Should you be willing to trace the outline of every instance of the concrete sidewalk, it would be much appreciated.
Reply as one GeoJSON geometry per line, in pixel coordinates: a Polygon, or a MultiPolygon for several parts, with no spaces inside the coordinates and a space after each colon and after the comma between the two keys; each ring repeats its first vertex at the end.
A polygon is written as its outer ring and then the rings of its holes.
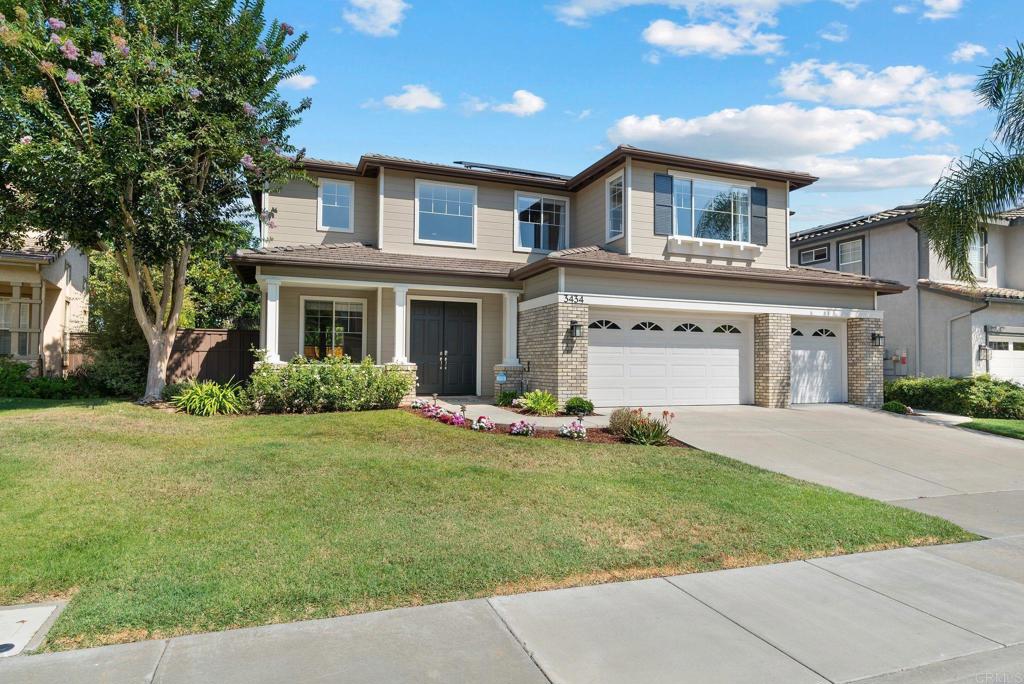
{"type": "Polygon", "coordinates": [[[888,551],[674,577],[516,595],[53,654],[15,657],[0,663],[0,683],[39,684],[110,682],[172,684],[197,683],[332,682],[398,684],[417,682],[478,682],[487,684],[745,682],[792,684],[823,682],[1024,682],[1024,536],[959,545],[888,551]]]}

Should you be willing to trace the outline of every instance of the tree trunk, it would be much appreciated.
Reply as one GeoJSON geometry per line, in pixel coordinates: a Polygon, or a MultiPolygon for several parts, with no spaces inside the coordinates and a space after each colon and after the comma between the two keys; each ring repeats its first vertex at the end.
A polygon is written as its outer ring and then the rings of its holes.
{"type": "Polygon", "coordinates": [[[163,332],[157,335],[149,344],[149,354],[145,394],[139,402],[144,404],[156,402],[161,400],[163,390],[166,385],[166,380],[169,358],[175,337],[174,333],[163,332]]]}

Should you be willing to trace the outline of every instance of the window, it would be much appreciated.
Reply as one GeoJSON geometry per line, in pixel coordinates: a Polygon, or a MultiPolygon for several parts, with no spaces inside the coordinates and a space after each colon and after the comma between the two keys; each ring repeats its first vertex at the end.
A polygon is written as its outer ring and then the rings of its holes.
{"type": "Polygon", "coordinates": [[[800,250],[799,255],[799,261],[800,265],[806,265],[828,261],[830,257],[829,252],[828,244],[800,250]]]}
{"type": "Polygon", "coordinates": [[[619,330],[620,326],[612,321],[601,319],[590,323],[588,327],[591,329],[610,329],[619,330]]]}
{"type": "Polygon", "coordinates": [[[702,333],[703,331],[699,326],[693,323],[684,323],[677,326],[673,331],[682,332],[687,332],[702,333]]]}
{"type": "Polygon", "coordinates": [[[564,249],[567,245],[568,215],[568,200],[561,198],[533,195],[516,192],[517,216],[517,249],[549,251],[564,249]]]}
{"type": "Polygon", "coordinates": [[[828,337],[832,338],[836,337],[834,332],[828,329],[821,328],[814,331],[812,334],[813,337],[828,337]]]}
{"type": "Polygon", "coordinates": [[[986,235],[975,235],[970,244],[968,252],[971,270],[976,278],[981,279],[986,278],[987,272],[986,247],[986,235]]]}
{"type": "Polygon", "coordinates": [[[606,181],[606,241],[610,242],[622,237],[624,230],[624,176],[620,174],[606,181]]]}
{"type": "Polygon", "coordinates": [[[643,321],[636,324],[632,327],[632,330],[663,331],[662,327],[655,323],[650,321],[643,321]]]}
{"type": "Polygon", "coordinates": [[[417,225],[416,242],[475,247],[475,224],[476,188],[472,186],[457,185],[416,180],[417,225]]]}
{"type": "Polygon", "coordinates": [[[864,242],[862,237],[852,240],[838,243],[838,270],[842,272],[860,274],[864,274],[863,250],[864,242]]]}
{"type": "Polygon", "coordinates": [[[673,181],[673,197],[674,235],[740,242],[750,242],[750,188],[726,182],[675,177],[673,181]]]}
{"type": "Polygon", "coordinates": [[[1010,343],[1003,341],[993,341],[988,345],[991,350],[998,351],[1008,351],[1010,343]]]}
{"type": "Polygon", "coordinates": [[[363,319],[364,303],[360,301],[307,299],[303,298],[302,306],[303,320],[303,355],[308,358],[318,359],[347,356],[354,362],[362,361],[364,354],[363,319]]]}
{"type": "Polygon", "coordinates": [[[795,337],[802,336],[804,336],[804,333],[800,330],[794,327],[792,328],[791,329],[791,335],[795,337]]]}
{"type": "MultiPolygon", "coordinates": [[[[0,356],[16,355],[21,356],[28,356],[29,348],[30,304],[0,301],[0,356]]],[[[18,296],[17,289],[14,296],[18,296]]]]}
{"type": "Polygon", "coordinates": [[[1013,351],[1018,352],[1024,352],[1024,343],[1020,342],[1014,342],[1012,346],[1013,346],[1013,351]]]}
{"type": "Polygon", "coordinates": [[[718,333],[739,334],[740,330],[734,326],[729,324],[724,324],[717,327],[713,330],[714,333],[718,333]]]}
{"type": "Polygon", "coordinates": [[[318,202],[319,208],[317,229],[323,231],[353,232],[353,202],[354,186],[352,182],[321,179],[318,190],[318,202]]]}

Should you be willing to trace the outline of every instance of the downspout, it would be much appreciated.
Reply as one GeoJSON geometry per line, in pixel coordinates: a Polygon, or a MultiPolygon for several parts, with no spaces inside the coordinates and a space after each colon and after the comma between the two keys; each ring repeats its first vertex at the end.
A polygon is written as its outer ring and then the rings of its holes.
{"type": "Polygon", "coordinates": [[[624,225],[626,240],[626,255],[632,254],[632,223],[631,219],[632,205],[632,158],[627,155],[624,176],[624,181],[625,201],[626,209],[624,213],[624,225]]]}
{"type": "MultiPolygon", "coordinates": [[[[947,324],[948,328],[947,351],[947,377],[953,377],[952,372],[953,358],[952,360],[953,337],[953,324],[957,321],[986,309],[990,306],[990,302],[986,301],[983,305],[974,309],[950,318],[947,324]]],[[[973,341],[972,339],[971,352],[971,375],[974,375],[973,352],[973,341]]]]}
{"type": "Polygon", "coordinates": [[[785,225],[786,229],[786,247],[785,251],[786,263],[786,267],[788,270],[791,266],[791,259],[790,226],[791,213],[790,210],[790,203],[791,183],[787,179],[786,184],[786,198],[785,213],[786,221],[785,225]]]}
{"type": "Polygon", "coordinates": [[[913,219],[908,219],[907,224],[914,230],[917,235],[916,245],[917,273],[917,281],[914,286],[915,290],[916,307],[915,314],[915,357],[916,377],[922,377],[921,349],[922,309],[921,301],[922,297],[919,282],[924,276],[921,267],[921,240],[919,227],[914,223],[913,219]]]}
{"type": "Polygon", "coordinates": [[[378,200],[377,227],[378,231],[377,250],[384,250],[384,219],[383,215],[384,203],[384,171],[381,167],[378,177],[378,200]]]}

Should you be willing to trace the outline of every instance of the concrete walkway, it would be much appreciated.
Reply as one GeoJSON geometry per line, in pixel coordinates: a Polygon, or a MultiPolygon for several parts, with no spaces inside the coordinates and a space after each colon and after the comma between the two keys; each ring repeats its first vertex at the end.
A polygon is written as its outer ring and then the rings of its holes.
{"type": "Polygon", "coordinates": [[[402,684],[424,682],[535,684],[600,684],[708,682],[818,683],[825,682],[1024,682],[1024,536],[953,546],[889,551],[691,575],[492,598],[61,653],[16,657],[0,662],[0,682],[25,684],[138,683],[156,684],[314,682],[402,684]]]}

